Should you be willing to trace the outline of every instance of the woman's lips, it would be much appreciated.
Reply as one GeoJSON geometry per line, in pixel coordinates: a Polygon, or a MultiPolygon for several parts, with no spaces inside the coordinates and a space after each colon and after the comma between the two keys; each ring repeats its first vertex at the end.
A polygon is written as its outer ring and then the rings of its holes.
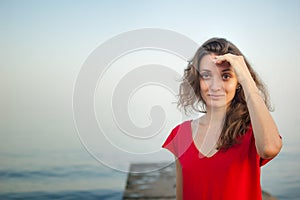
{"type": "Polygon", "coordinates": [[[212,99],[220,99],[225,97],[225,95],[223,94],[208,94],[208,96],[212,99]]]}

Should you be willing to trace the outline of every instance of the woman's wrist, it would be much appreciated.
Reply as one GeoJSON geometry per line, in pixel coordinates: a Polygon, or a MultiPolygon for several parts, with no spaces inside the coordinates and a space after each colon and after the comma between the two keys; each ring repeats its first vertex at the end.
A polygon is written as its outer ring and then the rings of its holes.
{"type": "Polygon", "coordinates": [[[257,100],[257,98],[261,98],[261,96],[258,90],[256,91],[254,91],[250,93],[246,94],[245,93],[245,98],[246,102],[249,102],[251,100],[257,100]]]}
{"type": "Polygon", "coordinates": [[[244,91],[245,99],[247,103],[248,101],[249,100],[253,98],[257,98],[258,96],[261,97],[259,90],[256,85],[253,79],[252,78],[250,79],[245,81],[241,83],[239,84],[241,84],[244,91]]]}

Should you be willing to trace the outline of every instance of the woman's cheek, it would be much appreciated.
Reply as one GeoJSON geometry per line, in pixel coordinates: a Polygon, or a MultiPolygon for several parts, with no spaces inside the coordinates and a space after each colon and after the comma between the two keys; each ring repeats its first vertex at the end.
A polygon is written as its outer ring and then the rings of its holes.
{"type": "Polygon", "coordinates": [[[226,84],[226,87],[227,93],[231,93],[235,94],[237,87],[237,82],[233,82],[226,84]]]}

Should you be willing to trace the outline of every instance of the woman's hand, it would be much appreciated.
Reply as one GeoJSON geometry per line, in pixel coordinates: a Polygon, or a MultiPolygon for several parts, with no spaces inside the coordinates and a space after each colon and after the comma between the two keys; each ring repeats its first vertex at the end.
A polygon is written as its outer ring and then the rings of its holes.
{"type": "Polygon", "coordinates": [[[234,71],[237,77],[238,82],[243,86],[248,83],[250,82],[248,81],[252,82],[252,77],[248,69],[243,56],[239,56],[228,53],[229,54],[219,55],[221,56],[216,56],[216,64],[220,64],[224,62],[228,62],[230,64],[234,71]]]}

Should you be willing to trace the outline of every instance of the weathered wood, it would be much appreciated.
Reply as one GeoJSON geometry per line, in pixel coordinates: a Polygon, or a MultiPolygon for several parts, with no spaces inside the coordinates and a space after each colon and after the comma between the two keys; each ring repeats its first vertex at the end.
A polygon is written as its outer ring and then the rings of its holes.
{"type": "Polygon", "coordinates": [[[126,189],[122,198],[126,200],[137,199],[175,199],[175,184],[176,180],[175,173],[175,168],[174,164],[168,165],[165,163],[154,163],[150,164],[145,163],[141,164],[132,164],[130,168],[130,172],[128,176],[126,189]],[[134,172],[138,172],[141,171],[151,171],[147,173],[131,173],[134,172]]]}
{"type": "MultiPolygon", "coordinates": [[[[135,200],[139,199],[139,200],[143,199],[164,200],[175,200],[176,177],[175,166],[174,164],[160,163],[138,163],[130,165],[130,171],[128,175],[127,181],[126,188],[123,195],[123,200],[135,200]],[[146,173],[137,173],[142,171],[149,171],[146,173]]],[[[278,200],[267,193],[268,192],[262,191],[263,200],[278,200]]]]}

